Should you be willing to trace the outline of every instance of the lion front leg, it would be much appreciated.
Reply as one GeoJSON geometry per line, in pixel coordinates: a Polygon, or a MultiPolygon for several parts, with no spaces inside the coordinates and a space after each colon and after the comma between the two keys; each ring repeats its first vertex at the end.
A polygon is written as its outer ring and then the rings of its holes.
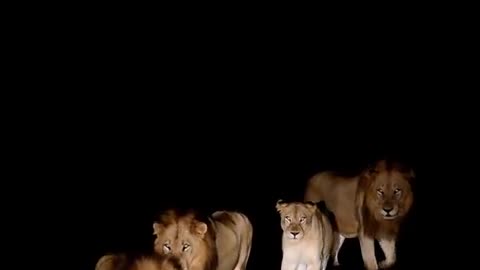
{"type": "Polygon", "coordinates": [[[333,265],[335,266],[339,266],[340,265],[339,260],[339,252],[344,242],[345,238],[346,237],[340,234],[337,234],[337,235],[334,247],[334,261],[333,265]]]}
{"type": "Polygon", "coordinates": [[[327,267],[329,260],[330,256],[328,255],[322,260],[321,265],[321,270],[326,270],[327,268],[327,267]]]}
{"type": "Polygon", "coordinates": [[[319,259],[319,261],[316,261],[307,265],[306,270],[322,270],[322,263],[319,259]]]}
{"type": "Polygon", "coordinates": [[[362,233],[359,236],[359,240],[361,249],[362,257],[366,269],[371,270],[378,270],[378,265],[376,260],[375,253],[374,238],[367,236],[362,233]]]}
{"type": "Polygon", "coordinates": [[[296,270],[298,265],[294,263],[291,263],[285,260],[282,260],[281,269],[282,270],[296,270]]]}
{"type": "Polygon", "coordinates": [[[388,268],[395,264],[396,260],[396,256],[395,245],[396,241],[392,239],[390,240],[379,240],[379,243],[385,256],[385,260],[384,260],[379,263],[379,267],[382,268],[388,268]]]}

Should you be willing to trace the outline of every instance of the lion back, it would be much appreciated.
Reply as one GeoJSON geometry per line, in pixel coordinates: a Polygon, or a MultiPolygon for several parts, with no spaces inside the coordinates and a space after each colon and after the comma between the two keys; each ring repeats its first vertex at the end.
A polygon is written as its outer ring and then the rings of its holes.
{"type": "Polygon", "coordinates": [[[230,241],[236,241],[240,240],[240,242],[246,243],[250,244],[252,240],[253,234],[253,227],[248,217],[242,213],[238,212],[230,211],[217,211],[212,214],[212,217],[217,227],[221,226],[227,228],[236,235],[235,239],[231,238],[230,241]]]}
{"type": "Polygon", "coordinates": [[[245,269],[250,253],[253,235],[253,227],[248,217],[242,213],[233,211],[217,211],[212,214],[212,220],[215,225],[217,250],[218,250],[219,269],[227,268],[228,269],[232,269],[236,266],[245,269]]]}

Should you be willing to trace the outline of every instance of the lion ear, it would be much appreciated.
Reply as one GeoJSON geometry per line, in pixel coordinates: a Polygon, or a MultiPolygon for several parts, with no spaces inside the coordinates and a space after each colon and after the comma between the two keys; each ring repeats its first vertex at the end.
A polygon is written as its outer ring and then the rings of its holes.
{"type": "Polygon", "coordinates": [[[198,222],[195,224],[194,231],[197,233],[202,237],[204,236],[208,229],[208,227],[206,223],[202,222],[198,222]]]}
{"type": "Polygon", "coordinates": [[[161,225],[159,223],[155,222],[153,224],[153,235],[159,235],[161,230],[161,225]]]}
{"type": "Polygon", "coordinates": [[[373,167],[369,169],[368,172],[368,173],[372,175],[378,173],[379,170],[377,168],[373,168],[373,167]]]}
{"type": "Polygon", "coordinates": [[[316,203],[315,203],[311,201],[306,201],[305,204],[305,206],[309,209],[313,211],[316,210],[317,206],[316,203]]]}
{"type": "Polygon", "coordinates": [[[287,205],[287,204],[284,200],[280,199],[278,200],[277,200],[276,204],[276,208],[278,212],[279,212],[284,209],[287,205]]]}
{"type": "Polygon", "coordinates": [[[365,176],[369,178],[371,178],[375,176],[378,172],[378,171],[377,167],[373,166],[370,167],[369,166],[365,172],[365,176]]]}
{"type": "Polygon", "coordinates": [[[365,172],[365,176],[369,177],[369,178],[373,177],[379,172],[385,170],[387,166],[387,161],[384,159],[380,159],[382,160],[379,160],[369,164],[365,172]]]}

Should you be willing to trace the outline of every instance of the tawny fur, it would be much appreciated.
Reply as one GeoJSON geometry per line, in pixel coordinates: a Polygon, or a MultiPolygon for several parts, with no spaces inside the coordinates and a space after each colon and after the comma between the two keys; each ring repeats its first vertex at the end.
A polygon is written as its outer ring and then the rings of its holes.
{"type": "Polygon", "coordinates": [[[379,268],[387,268],[396,263],[395,243],[403,220],[410,210],[413,202],[413,194],[411,186],[414,176],[414,171],[397,162],[388,162],[384,160],[380,160],[371,168],[365,170],[355,177],[345,177],[330,171],[322,172],[314,175],[307,183],[304,200],[316,202],[324,201],[328,209],[334,213],[336,226],[339,231],[335,253],[334,265],[339,265],[338,254],[345,238],[359,238],[362,256],[366,269],[375,270],[379,268]],[[378,264],[375,256],[374,245],[374,240],[378,240],[385,255],[386,259],[378,264]],[[384,215],[387,213],[384,209],[391,211],[391,215],[384,215]]]}
{"type": "Polygon", "coordinates": [[[108,254],[101,257],[96,263],[95,270],[184,270],[179,259],[175,257],[171,256],[163,256],[155,255],[149,256],[131,257],[125,254],[108,254]]]}
{"type": "Polygon", "coordinates": [[[325,270],[333,250],[334,232],[331,224],[327,216],[319,210],[315,204],[308,202],[293,202],[287,203],[280,200],[276,203],[276,208],[280,215],[281,219],[280,223],[282,230],[282,250],[283,254],[282,258],[281,269],[286,270],[305,269],[325,270]]]}
{"type": "Polygon", "coordinates": [[[156,237],[154,245],[155,251],[160,254],[173,254],[182,258],[186,265],[188,270],[195,270],[199,269],[204,270],[245,270],[249,258],[252,241],[253,228],[248,218],[243,213],[228,211],[218,211],[214,213],[206,220],[199,219],[194,212],[182,213],[170,209],[160,216],[160,219],[153,226],[156,237]],[[185,243],[189,246],[187,249],[185,243]]]}

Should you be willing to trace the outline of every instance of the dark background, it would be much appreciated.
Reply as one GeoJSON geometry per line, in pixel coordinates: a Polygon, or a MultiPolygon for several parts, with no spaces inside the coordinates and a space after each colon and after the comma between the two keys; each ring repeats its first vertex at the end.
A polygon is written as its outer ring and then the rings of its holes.
{"type": "MultiPolygon", "coordinates": [[[[425,158],[421,142],[416,136],[406,133],[384,136],[390,132],[384,128],[382,133],[359,132],[356,127],[321,129],[253,124],[208,126],[204,124],[187,124],[182,127],[162,126],[161,121],[150,125],[139,124],[107,121],[98,121],[79,129],[64,131],[73,139],[64,141],[64,147],[60,154],[62,167],[71,180],[64,185],[65,197],[70,203],[65,214],[72,217],[68,231],[74,234],[78,243],[74,260],[78,262],[78,269],[92,269],[100,256],[108,252],[150,252],[152,244],[152,222],[158,211],[170,207],[191,207],[207,213],[223,209],[242,211],[251,219],[254,229],[254,238],[248,269],[279,269],[281,261],[281,230],[275,204],[278,199],[301,200],[307,179],[319,170],[332,169],[355,171],[377,158],[387,156],[400,159],[414,167],[420,182],[427,181],[425,158]]],[[[417,210],[422,199],[416,198],[412,211],[403,228],[398,245],[398,261],[396,269],[411,269],[416,264],[421,233],[418,225],[417,210]]],[[[340,255],[340,262],[344,265],[343,269],[358,269],[363,265],[357,239],[346,239],[340,255]]],[[[421,185],[416,185],[414,191],[421,195],[421,185]]],[[[383,258],[380,250],[378,260],[383,258]]]]}
{"type": "MultiPolygon", "coordinates": [[[[174,55],[174,64],[151,60],[150,50],[133,50],[141,54],[130,59],[145,59],[164,69],[152,69],[141,63],[127,63],[123,52],[112,50],[124,41],[125,34],[122,27],[121,41],[106,45],[98,41],[82,43],[77,51],[63,42],[44,51],[33,50],[33,54],[48,58],[26,66],[36,71],[47,71],[48,75],[23,76],[17,82],[28,82],[47,89],[60,87],[63,92],[20,92],[21,98],[6,115],[15,126],[7,131],[17,140],[6,140],[5,144],[15,149],[8,161],[20,164],[13,181],[25,195],[29,191],[28,212],[15,209],[28,201],[23,199],[6,203],[18,220],[22,217],[28,220],[21,229],[28,241],[17,241],[21,251],[45,251],[50,254],[41,258],[58,259],[58,253],[65,252],[78,269],[93,269],[96,260],[105,252],[149,250],[152,241],[151,224],[156,210],[171,205],[185,205],[199,208],[207,212],[226,208],[244,211],[254,223],[255,234],[249,269],[278,269],[281,259],[279,219],[274,207],[276,200],[281,197],[302,198],[305,180],[321,169],[362,167],[367,161],[384,154],[399,155],[414,165],[418,177],[417,194],[411,217],[405,225],[398,248],[398,266],[402,269],[416,269],[417,262],[432,248],[444,249],[442,240],[433,231],[446,221],[444,214],[455,215],[455,211],[445,211],[453,200],[443,192],[432,191],[446,181],[477,181],[478,172],[459,178],[458,173],[478,166],[464,163],[472,159],[467,156],[479,152],[466,142],[466,136],[479,137],[472,132],[462,132],[457,126],[477,127],[474,99],[458,100],[457,91],[470,88],[467,77],[473,72],[457,60],[470,59],[461,40],[461,50],[444,49],[445,28],[438,42],[423,44],[418,40],[400,49],[378,54],[367,51],[359,57],[342,49],[341,58],[324,64],[321,72],[298,65],[285,65],[283,53],[270,53],[272,59],[251,57],[249,50],[235,50],[234,56],[211,62],[210,54],[191,49],[191,43],[174,42],[173,46],[183,45],[179,54],[165,48],[160,52],[174,55]],[[314,89],[317,95],[309,97],[311,102],[298,102],[285,90],[314,89]],[[66,241],[52,249],[45,246],[56,236],[66,241]],[[419,217],[429,215],[434,226],[422,226],[419,217]],[[186,68],[194,72],[208,70],[208,76],[178,72],[186,68]],[[155,89],[154,94],[134,95],[138,89],[155,89]],[[277,95],[259,95],[259,88],[274,90],[277,95]],[[458,165],[452,175],[446,175],[452,160],[458,165]],[[369,97],[364,89],[381,89],[369,97]],[[324,93],[340,93],[339,98],[327,97],[324,93]],[[223,74],[209,67],[207,62],[223,70],[223,74]],[[427,89],[433,91],[425,99],[420,97],[427,89]],[[52,61],[51,56],[59,53],[61,61],[52,61]],[[55,73],[43,64],[53,62],[55,73]],[[25,115],[22,120],[12,119],[14,115],[25,115]],[[232,63],[240,69],[235,71],[226,63],[232,63]],[[210,94],[205,91],[214,88],[222,89],[210,94]],[[132,75],[131,69],[139,71],[140,76],[132,75]],[[315,77],[314,87],[306,82],[315,77]],[[270,63],[282,70],[271,70],[270,63]],[[253,89],[249,96],[244,95],[247,89],[253,89]],[[219,187],[212,183],[217,180],[223,184],[219,187]],[[381,54],[381,61],[371,58],[381,54]],[[158,77],[152,85],[148,79],[158,77]],[[455,156],[449,153],[451,149],[457,150],[455,156]],[[345,65],[351,74],[343,73],[345,65]],[[348,82],[352,91],[345,91],[348,82]],[[295,70],[302,76],[292,76],[295,70]],[[180,98],[170,98],[172,92],[180,98]]],[[[358,270],[362,264],[357,240],[346,240],[340,261],[358,270]]],[[[436,261],[457,263],[449,247],[446,258],[436,255],[430,260],[420,260],[430,265],[436,261]]],[[[464,196],[465,192],[477,190],[459,185],[460,196],[475,200],[478,196],[464,196]]],[[[23,51],[27,58],[31,58],[31,49],[23,51]]],[[[452,234],[455,238],[470,239],[464,235],[452,234]]],[[[92,28],[101,29],[102,38],[106,32],[96,24],[92,28]]],[[[270,52],[274,44],[260,53],[270,52]]],[[[77,45],[78,31],[73,31],[77,45]]],[[[469,225],[461,229],[472,231],[469,225]]]]}

